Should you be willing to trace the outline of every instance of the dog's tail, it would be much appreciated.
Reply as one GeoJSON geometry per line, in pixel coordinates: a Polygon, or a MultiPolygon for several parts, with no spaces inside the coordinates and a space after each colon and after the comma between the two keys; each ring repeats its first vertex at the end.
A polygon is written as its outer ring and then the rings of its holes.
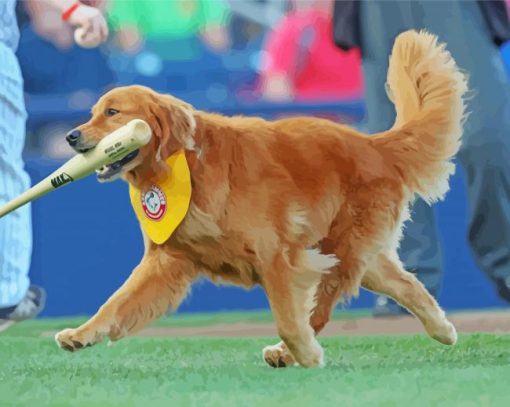
{"type": "Polygon", "coordinates": [[[424,31],[417,32],[412,30],[401,34],[396,38],[389,64],[387,84],[388,95],[395,105],[396,111],[396,120],[392,129],[373,137],[374,145],[380,150],[384,150],[386,156],[391,157],[392,163],[402,176],[409,189],[429,202],[441,199],[448,190],[448,178],[456,170],[451,160],[459,150],[465,109],[463,97],[467,89],[467,78],[458,68],[444,44],[438,44],[437,37],[424,31]]]}

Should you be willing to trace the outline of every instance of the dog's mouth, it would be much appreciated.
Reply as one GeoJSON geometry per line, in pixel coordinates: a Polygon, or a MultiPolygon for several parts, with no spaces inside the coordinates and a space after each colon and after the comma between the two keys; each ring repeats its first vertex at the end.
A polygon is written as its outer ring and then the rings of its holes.
{"type": "Polygon", "coordinates": [[[99,182],[107,182],[112,181],[119,178],[122,174],[124,170],[126,165],[130,163],[137,157],[139,153],[139,149],[137,149],[120,160],[102,167],[96,171],[97,178],[99,182]]]}

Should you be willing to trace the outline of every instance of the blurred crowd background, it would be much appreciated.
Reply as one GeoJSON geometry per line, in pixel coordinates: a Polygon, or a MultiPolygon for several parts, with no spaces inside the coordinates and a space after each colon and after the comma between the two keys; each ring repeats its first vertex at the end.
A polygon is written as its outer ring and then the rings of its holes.
{"type": "MultiPolygon", "coordinates": [[[[359,50],[343,51],[334,45],[331,36],[332,0],[106,0],[101,4],[108,17],[111,34],[108,42],[99,48],[85,50],[74,43],[72,28],[61,20],[59,12],[42,0],[20,0],[16,6],[21,35],[18,55],[24,78],[29,112],[41,119],[29,121],[26,154],[41,155],[51,158],[65,158],[72,153],[59,137],[72,127],[73,119],[80,119],[99,94],[114,86],[138,83],[183,98],[200,108],[220,111],[239,104],[300,102],[305,105],[328,101],[330,107],[323,112],[316,108],[311,112],[342,121],[359,121],[363,113],[348,114],[340,107],[336,112],[331,107],[332,102],[361,101],[363,97],[363,82],[359,50]]],[[[501,51],[510,68],[510,46],[504,46],[501,51]]]]}
{"type": "MultiPolygon", "coordinates": [[[[24,78],[30,117],[26,150],[27,154],[65,159],[71,152],[60,138],[72,125],[73,118],[83,118],[71,113],[87,110],[99,94],[113,86],[136,83],[146,85],[163,92],[170,92],[203,109],[222,110],[229,106],[262,102],[283,103],[293,101],[304,103],[360,100],[363,91],[359,51],[344,52],[335,47],[331,38],[331,0],[109,0],[101,3],[108,17],[111,33],[108,43],[96,49],[83,49],[73,43],[73,30],[61,20],[59,13],[47,5],[45,0],[18,0],[17,12],[21,33],[18,55],[24,78]]],[[[333,115],[342,121],[342,110],[333,115]]]]}

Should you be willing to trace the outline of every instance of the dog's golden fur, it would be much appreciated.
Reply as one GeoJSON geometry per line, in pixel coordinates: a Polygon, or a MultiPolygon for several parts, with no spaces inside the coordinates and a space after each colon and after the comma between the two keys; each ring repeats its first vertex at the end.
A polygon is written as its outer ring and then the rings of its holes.
{"type": "Polygon", "coordinates": [[[403,223],[408,217],[408,206],[417,194],[431,202],[441,198],[448,189],[448,178],[455,168],[450,161],[459,148],[464,108],[463,95],[466,90],[466,81],[445,49],[432,34],[410,31],[400,35],[395,42],[388,73],[389,95],[396,107],[397,117],[392,129],[370,137],[331,121],[302,117],[269,122],[258,118],[226,117],[195,110],[185,102],[138,86],[115,89],[101,98],[94,108],[91,120],[79,128],[91,144],[134,118],[142,118],[151,125],[154,137],[124,174],[126,180],[142,191],[151,185],[151,180],[168,171],[164,159],[180,149],[185,149],[192,176],[192,201],[187,215],[172,237],[160,247],[146,239],[146,254],[131,276],[90,321],[78,328],[63,331],[57,335],[58,344],[69,350],[96,343],[106,336],[115,341],[139,329],[171,307],[176,308],[196,276],[205,275],[214,280],[249,286],[260,284],[266,291],[283,343],[264,349],[265,361],[274,366],[283,366],[295,361],[304,366],[320,366],[323,362],[322,350],[314,337],[328,321],[332,309],[338,300],[357,294],[360,286],[393,297],[420,319],[428,333],[442,343],[454,344],[457,334],[436,302],[413,276],[404,270],[396,253],[403,223]],[[108,118],[103,112],[110,107],[121,112],[108,118]]]}

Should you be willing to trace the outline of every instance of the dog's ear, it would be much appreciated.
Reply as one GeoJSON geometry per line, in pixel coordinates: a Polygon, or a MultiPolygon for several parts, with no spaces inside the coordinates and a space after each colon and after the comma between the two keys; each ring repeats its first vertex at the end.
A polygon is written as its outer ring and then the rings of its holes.
{"type": "Polygon", "coordinates": [[[164,160],[174,153],[182,148],[189,150],[193,150],[195,146],[194,136],[196,124],[193,114],[193,106],[169,95],[161,95],[157,94],[152,97],[148,106],[151,117],[150,122],[156,141],[156,145],[157,151],[156,155],[159,159],[164,160]]]}

